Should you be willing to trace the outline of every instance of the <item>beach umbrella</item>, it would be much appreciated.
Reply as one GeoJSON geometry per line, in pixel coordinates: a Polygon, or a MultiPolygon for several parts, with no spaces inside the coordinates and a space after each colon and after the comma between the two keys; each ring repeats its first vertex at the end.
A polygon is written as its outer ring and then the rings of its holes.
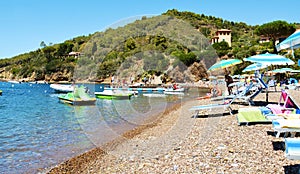
{"type": "Polygon", "coordinates": [[[300,70],[295,70],[291,68],[279,68],[281,69],[276,69],[271,72],[276,73],[299,73],[300,71],[300,70]]]}
{"type": "Polygon", "coordinates": [[[253,71],[263,69],[269,66],[267,64],[255,63],[253,64],[252,64],[248,66],[244,69],[243,70],[242,72],[253,71]]]}
{"type": "Polygon", "coordinates": [[[291,73],[300,73],[300,70],[292,70],[291,73]]]}
{"type": "Polygon", "coordinates": [[[243,59],[245,61],[249,61],[251,62],[264,64],[269,66],[270,65],[293,65],[294,63],[293,61],[283,56],[275,54],[265,53],[266,54],[261,54],[248,57],[243,59]]]}
{"type": "Polygon", "coordinates": [[[300,30],[295,31],[292,35],[291,35],[287,38],[278,44],[276,46],[277,51],[279,51],[285,49],[291,48],[292,50],[300,47],[300,30]]]}
{"type": "Polygon", "coordinates": [[[290,72],[294,70],[291,68],[281,68],[280,70],[284,71],[285,72],[290,72]]]}
{"type": "Polygon", "coordinates": [[[222,69],[233,66],[234,65],[242,63],[242,61],[238,59],[228,59],[226,60],[222,60],[216,63],[209,68],[208,71],[212,71],[222,69]]]}

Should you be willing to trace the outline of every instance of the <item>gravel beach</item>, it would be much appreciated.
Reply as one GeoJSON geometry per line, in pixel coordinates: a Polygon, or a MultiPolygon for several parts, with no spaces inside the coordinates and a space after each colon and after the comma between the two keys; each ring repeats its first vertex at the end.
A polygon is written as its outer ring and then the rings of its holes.
{"type": "MultiPolygon", "coordinates": [[[[274,135],[271,124],[252,124],[239,126],[236,118],[239,108],[250,106],[238,103],[233,103],[232,106],[234,115],[230,115],[228,112],[222,113],[222,110],[215,110],[201,113],[197,117],[189,108],[196,105],[211,103],[210,100],[193,100],[175,106],[166,111],[163,116],[149,124],[140,127],[132,131],[126,133],[117,140],[108,144],[103,147],[96,148],[88,152],[67,161],[51,169],[46,173],[299,173],[300,165],[300,161],[287,160],[284,155],[284,137],[276,138],[274,135]]],[[[256,107],[260,105],[266,105],[266,93],[261,93],[255,99],[256,107]]],[[[273,91],[269,93],[269,102],[279,102],[280,92],[273,91]]],[[[300,91],[288,91],[300,105],[300,91]]]]}

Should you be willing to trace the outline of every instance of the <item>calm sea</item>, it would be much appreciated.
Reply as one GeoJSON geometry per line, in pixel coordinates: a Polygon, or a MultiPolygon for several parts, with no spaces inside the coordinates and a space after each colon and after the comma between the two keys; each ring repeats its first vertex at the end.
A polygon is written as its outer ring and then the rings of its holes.
{"type": "MultiPolygon", "coordinates": [[[[196,97],[197,93],[187,95],[186,93],[183,98],[179,96],[175,96],[159,97],[155,95],[151,97],[140,94],[128,100],[113,100],[97,99],[96,106],[73,106],[60,103],[57,97],[58,95],[50,88],[48,84],[32,84],[28,83],[16,84],[5,82],[0,82],[0,88],[4,93],[0,98],[0,173],[37,173],[75,156],[85,152],[97,146],[98,147],[111,140],[119,136],[125,131],[129,130],[144,123],[144,120],[151,115],[159,113],[174,103],[183,101],[184,99],[196,97]]],[[[88,85],[91,91],[98,88],[96,85],[88,85]]]]}

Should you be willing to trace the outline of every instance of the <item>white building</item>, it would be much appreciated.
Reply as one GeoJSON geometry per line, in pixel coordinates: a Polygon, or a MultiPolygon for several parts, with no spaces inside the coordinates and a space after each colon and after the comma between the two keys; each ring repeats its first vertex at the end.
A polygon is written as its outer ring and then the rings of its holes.
{"type": "Polygon", "coordinates": [[[219,29],[221,30],[217,30],[214,37],[211,40],[211,44],[218,43],[224,41],[228,43],[229,47],[231,47],[231,30],[225,29],[219,29]]]}

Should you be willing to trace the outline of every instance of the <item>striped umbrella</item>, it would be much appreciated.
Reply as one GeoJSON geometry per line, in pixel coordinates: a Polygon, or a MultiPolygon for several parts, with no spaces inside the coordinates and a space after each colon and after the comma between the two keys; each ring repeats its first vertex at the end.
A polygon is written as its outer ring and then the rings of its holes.
{"type": "Polygon", "coordinates": [[[300,47],[300,30],[295,31],[292,35],[291,35],[287,38],[278,44],[276,46],[277,51],[280,51],[281,50],[290,48],[295,49],[300,47]]]}
{"type": "Polygon", "coordinates": [[[242,72],[253,71],[263,69],[269,66],[267,64],[255,63],[253,64],[252,64],[246,67],[242,72]]]}
{"type": "Polygon", "coordinates": [[[269,66],[270,65],[293,65],[294,63],[293,61],[283,56],[275,54],[265,53],[266,54],[261,54],[253,56],[246,58],[242,59],[245,61],[249,61],[251,62],[264,64],[269,66]]]}
{"type": "Polygon", "coordinates": [[[299,70],[295,70],[291,68],[282,68],[280,69],[276,69],[271,72],[276,73],[299,73],[300,71],[299,70]]]}
{"type": "Polygon", "coordinates": [[[242,63],[242,61],[238,59],[228,59],[226,60],[222,60],[216,63],[209,68],[208,71],[212,71],[222,69],[233,66],[234,65],[242,63]]]}

